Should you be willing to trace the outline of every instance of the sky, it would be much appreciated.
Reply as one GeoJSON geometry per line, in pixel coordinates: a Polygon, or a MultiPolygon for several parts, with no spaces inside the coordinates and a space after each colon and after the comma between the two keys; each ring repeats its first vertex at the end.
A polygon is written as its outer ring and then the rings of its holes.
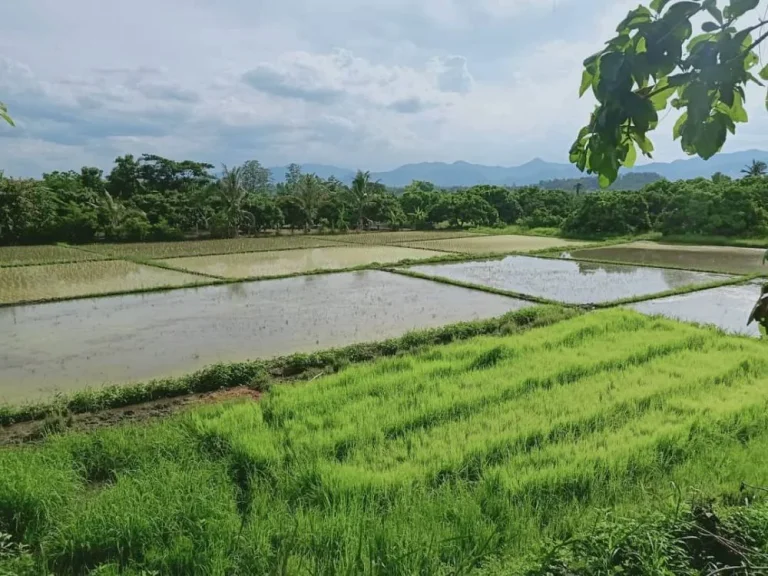
{"type": "MultiPolygon", "coordinates": [[[[636,0],[273,0],[132,0],[128,2],[93,0],[19,0],[7,3],[0,19],[0,97],[17,123],[16,129],[0,124],[0,169],[13,176],[38,176],[43,172],[97,166],[108,170],[117,155],[146,153],[232,165],[256,158],[267,166],[282,166],[291,162],[331,164],[351,169],[388,170],[405,163],[460,160],[491,165],[519,165],[536,157],[565,163],[573,139],[594,105],[591,95],[578,99],[582,60],[599,49],[636,0]]],[[[768,116],[763,105],[764,93],[749,91],[747,106],[751,119],[725,147],[729,151],[768,147],[768,116]]],[[[654,138],[657,150],[653,160],[668,161],[685,157],[670,135],[675,116],[666,118],[654,138]]]]}

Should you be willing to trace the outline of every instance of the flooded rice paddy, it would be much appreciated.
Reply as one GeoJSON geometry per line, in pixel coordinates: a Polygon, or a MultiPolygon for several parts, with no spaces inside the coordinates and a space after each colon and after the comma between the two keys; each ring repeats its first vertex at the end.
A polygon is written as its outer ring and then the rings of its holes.
{"type": "Polygon", "coordinates": [[[218,361],[238,361],[328,348],[398,336],[410,330],[475,319],[495,317],[529,305],[514,299],[378,271],[357,272],[195,288],[172,291],[24,306],[0,309],[0,401],[18,402],[48,394],[56,390],[69,391],[107,382],[119,383],[187,373],[218,361]]]}
{"type": "Polygon", "coordinates": [[[756,322],[747,327],[747,320],[760,294],[760,282],[755,282],[742,285],[727,286],[693,293],[633,304],[629,307],[646,314],[660,315],[679,320],[714,325],[730,333],[759,337],[759,330],[756,322]]]}
{"type": "Polygon", "coordinates": [[[100,244],[90,245],[85,248],[115,257],[126,258],[155,259],[204,255],[296,249],[339,245],[337,242],[320,237],[316,237],[302,234],[294,235],[279,235],[272,236],[171,242],[115,244],[100,244]]]}
{"type": "Polygon", "coordinates": [[[0,247],[0,266],[9,266],[26,265],[42,263],[67,262],[85,260],[99,260],[103,256],[82,250],[62,246],[46,245],[40,246],[6,246],[0,247]]]}
{"type": "Polygon", "coordinates": [[[160,261],[164,264],[175,268],[208,274],[225,278],[253,278],[304,273],[317,270],[336,270],[376,263],[384,264],[395,263],[406,259],[417,260],[443,255],[442,253],[395,246],[341,246],[337,245],[333,247],[271,252],[265,252],[171,259],[160,261]]]}
{"type": "Polygon", "coordinates": [[[600,303],[657,293],[694,284],[703,284],[729,278],[724,275],[669,269],[658,269],[605,264],[599,264],[519,256],[511,256],[500,260],[467,262],[453,264],[414,266],[409,269],[421,274],[504,290],[572,304],[600,303]]]}
{"type": "Polygon", "coordinates": [[[376,244],[384,245],[405,243],[408,242],[418,242],[428,240],[439,240],[465,238],[481,236],[480,234],[462,231],[448,230],[442,230],[440,231],[406,231],[384,232],[372,232],[358,233],[352,232],[342,235],[330,236],[329,238],[337,239],[345,242],[358,243],[369,245],[376,244]]]}
{"type": "Polygon", "coordinates": [[[528,252],[559,247],[582,246],[589,245],[589,242],[581,241],[572,241],[551,237],[524,236],[514,235],[501,235],[497,236],[480,236],[469,238],[459,238],[406,243],[407,246],[419,248],[471,254],[485,254],[519,252],[528,252]]]}
{"type": "Polygon", "coordinates": [[[211,281],[203,277],[119,260],[109,261],[88,261],[66,264],[58,264],[0,268],[0,303],[5,304],[17,302],[76,297],[80,296],[112,292],[196,284],[211,281]]]}
{"type": "Polygon", "coordinates": [[[661,244],[653,242],[636,242],[623,245],[580,250],[570,252],[570,256],[575,259],[586,258],[601,260],[652,265],[671,266],[688,269],[740,274],[763,273],[768,272],[768,268],[762,262],[765,249],[710,246],[696,246],[661,244]]]}

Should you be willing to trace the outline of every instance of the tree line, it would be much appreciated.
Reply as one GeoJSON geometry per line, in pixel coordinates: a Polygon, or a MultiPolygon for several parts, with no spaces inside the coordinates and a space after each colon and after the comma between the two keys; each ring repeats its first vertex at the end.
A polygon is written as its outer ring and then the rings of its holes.
{"type": "Polygon", "coordinates": [[[678,182],[659,180],[636,191],[549,190],[536,186],[512,188],[484,184],[466,189],[441,190],[429,182],[417,181],[395,192],[371,180],[369,173],[359,171],[351,183],[304,173],[297,164],[289,165],[284,182],[273,184],[269,171],[255,160],[214,173],[214,165],[187,160],[179,162],[147,153],[138,158],[129,155],[118,157],[109,174],[90,166],[77,171],[46,173],[39,179],[0,178],[0,244],[26,244],[64,242],[179,240],[191,237],[227,237],[287,230],[344,232],[349,230],[458,228],[515,225],[527,228],[557,228],[561,234],[582,237],[635,234],[656,230],[666,234],[696,234],[738,236],[751,236],[768,234],[768,180],[761,162],[747,168],[744,179],[732,179],[723,175],[678,182]]]}

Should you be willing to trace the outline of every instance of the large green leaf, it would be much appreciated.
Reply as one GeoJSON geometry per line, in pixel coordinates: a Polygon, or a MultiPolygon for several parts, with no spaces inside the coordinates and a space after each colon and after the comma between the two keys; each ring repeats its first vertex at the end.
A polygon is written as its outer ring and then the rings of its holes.
{"type": "Polygon", "coordinates": [[[7,111],[7,107],[1,102],[0,103],[0,119],[4,120],[5,121],[12,126],[15,126],[14,122],[10,116],[7,111]]]}
{"type": "Polygon", "coordinates": [[[723,25],[723,16],[721,10],[717,6],[716,0],[706,0],[702,3],[702,7],[707,10],[710,14],[719,24],[723,25]]]}
{"type": "Polygon", "coordinates": [[[628,148],[626,157],[623,164],[626,168],[631,168],[634,166],[637,159],[637,152],[633,142],[628,140],[628,148]]]}
{"type": "Polygon", "coordinates": [[[695,141],[696,151],[701,158],[707,160],[720,151],[726,140],[726,122],[722,119],[720,115],[717,115],[699,130],[695,141]]]}
{"type": "Polygon", "coordinates": [[[650,4],[651,9],[655,11],[658,15],[663,11],[665,7],[671,0],[653,0],[650,4]]]}
{"type": "Polygon", "coordinates": [[[760,0],[731,0],[730,5],[725,8],[725,17],[729,19],[734,18],[738,18],[747,12],[756,8],[759,4],[760,0]]]}
{"type": "Polygon", "coordinates": [[[687,122],[688,118],[688,112],[684,112],[679,118],[674,126],[673,131],[673,138],[676,140],[680,138],[682,133],[683,126],[687,122]]]}
{"type": "Polygon", "coordinates": [[[766,65],[759,73],[760,78],[762,78],[764,80],[768,81],[768,65],[766,65]]]}
{"type": "Polygon", "coordinates": [[[743,101],[742,96],[737,92],[733,92],[733,104],[729,108],[728,114],[734,122],[748,122],[748,115],[746,111],[743,106],[743,101]]]}
{"type": "Polygon", "coordinates": [[[585,69],[583,72],[581,85],[579,91],[579,97],[583,96],[587,89],[591,86],[594,79],[594,75],[590,71],[585,69]]]}
{"type": "Polygon", "coordinates": [[[669,85],[669,80],[666,78],[660,81],[653,87],[652,94],[653,94],[650,98],[651,103],[657,111],[666,109],[670,97],[676,93],[678,87],[669,85]]]}

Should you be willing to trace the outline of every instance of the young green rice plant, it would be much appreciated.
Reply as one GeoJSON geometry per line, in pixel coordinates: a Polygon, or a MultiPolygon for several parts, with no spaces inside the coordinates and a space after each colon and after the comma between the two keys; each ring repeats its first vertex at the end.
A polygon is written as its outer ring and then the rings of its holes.
{"type": "Polygon", "coordinates": [[[73,263],[0,268],[0,304],[7,304],[23,302],[37,302],[93,295],[199,284],[211,281],[200,276],[117,260],[107,261],[86,261],[73,263]]]}
{"type": "Polygon", "coordinates": [[[337,245],[330,247],[282,251],[179,258],[154,261],[178,269],[228,278],[252,278],[285,276],[323,270],[341,270],[378,264],[392,264],[408,260],[416,261],[442,256],[443,253],[397,246],[355,245],[350,244],[343,246],[337,245]]]}
{"type": "MultiPolygon", "coordinates": [[[[0,530],[28,547],[42,571],[73,574],[94,570],[180,574],[383,574],[570,575],[575,574],[700,575],[742,564],[758,575],[768,547],[765,492],[768,480],[768,365],[761,342],[621,310],[590,313],[521,333],[485,335],[341,368],[337,373],[293,386],[274,386],[261,402],[241,401],[201,407],[163,421],[74,434],[51,435],[41,445],[0,449],[0,530]]],[[[316,360],[295,358],[296,369],[305,369],[316,360]]]]}
{"type": "Polygon", "coordinates": [[[37,246],[0,246],[0,267],[13,266],[20,266],[57,263],[62,262],[72,262],[86,260],[96,260],[104,258],[99,255],[63,246],[55,245],[41,245],[37,246]]]}
{"type": "Polygon", "coordinates": [[[366,232],[360,233],[352,232],[345,234],[326,237],[336,240],[337,239],[346,242],[358,244],[373,245],[392,245],[401,244],[409,242],[418,242],[469,238],[482,235],[477,233],[469,232],[458,230],[443,230],[439,231],[404,231],[382,232],[366,232]]]}
{"type": "Polygon", "coordinates": [[[119,244],[100,244],[86,245],[85,249],[115,257],[131,259],[160,259],[189,256],[221,255],[226,254],[269,251],[291,250],[301,248],[313,248],[338,245],[337,242],[327,240],[323,238],[300,234],[298,235],[279,235],[259,237],[246,237],[230,239],[222,239],[170,242],[119,244]]]}

